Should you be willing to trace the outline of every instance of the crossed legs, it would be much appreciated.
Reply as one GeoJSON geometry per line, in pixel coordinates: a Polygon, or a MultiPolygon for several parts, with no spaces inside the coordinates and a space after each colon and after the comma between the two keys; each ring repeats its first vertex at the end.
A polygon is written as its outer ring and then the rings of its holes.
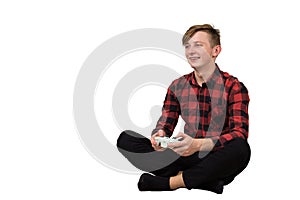
{"type": "Polygon", "coordinates": [[[168,148],[162,152],[154,151],[148,138],[147,138],[133,131],[125,131],[120,134],[117,142],[117,146],[120,152],[136,167],[152,174],[143,174],[140,179],[138,185],[140,190],[172,190],[184,187],[188,189],[203,189],[218,193],[222,193],[223,189],[223,185],[230,183],[248,164],[250,157],[250,148],[247,142],[242,139],[235,139],[228,143],[224,148],[217,151],[208,153],[204,158],[200,158],[198,153],[185,157],[181,157],[168,148]]]}

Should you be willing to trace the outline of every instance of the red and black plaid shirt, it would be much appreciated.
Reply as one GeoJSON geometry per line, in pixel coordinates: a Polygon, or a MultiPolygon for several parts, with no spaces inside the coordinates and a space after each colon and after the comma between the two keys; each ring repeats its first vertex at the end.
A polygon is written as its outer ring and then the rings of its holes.
{"type": "Polygon", "coordinates": [[[249,124],[248,111],[249,98],[247,88],[234,77],[216,67],[215,71],[207,81],[200,86],[197,82],[195,78],[194,72],[183,76],[173,81],[169,87],[165,99],[161,116],[157,123],[156,127],[151,134],[153,134],[161,129],[165,131],[167,136],[171,136],[178,121],[180,115],[185,123],[184,132],[194,138],[212,138],[215,143],[215,150],[223,147],[225,143],[237,137],[248,139],[248,128],[249,124]]]}

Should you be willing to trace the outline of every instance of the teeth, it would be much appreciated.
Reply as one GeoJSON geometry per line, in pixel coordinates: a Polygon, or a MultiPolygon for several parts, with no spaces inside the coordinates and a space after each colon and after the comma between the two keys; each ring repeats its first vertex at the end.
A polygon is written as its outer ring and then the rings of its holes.
{"type": "Polygon", "coordinates": [[[189,59],[199,59],[201,57],[189,57],[189,59]]]}

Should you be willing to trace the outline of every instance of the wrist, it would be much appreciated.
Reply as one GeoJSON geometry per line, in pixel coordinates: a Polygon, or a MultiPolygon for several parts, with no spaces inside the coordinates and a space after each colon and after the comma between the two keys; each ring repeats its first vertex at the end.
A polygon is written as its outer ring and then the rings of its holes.
{"type": "Polygon", "coordinates": [[[213,149],[214,145],[214,143],[212,139],[210,138],[204,138],[206,139],[201,139],[200,151],[211,151],[213,149]]]}
{"type": "Polygon", "coordinates": [[[193,141],[192,145],[193,143],[193,148],[195,151],[196,152],[201,150],[201,139],[195,139],[194,137],[193,141]]]}

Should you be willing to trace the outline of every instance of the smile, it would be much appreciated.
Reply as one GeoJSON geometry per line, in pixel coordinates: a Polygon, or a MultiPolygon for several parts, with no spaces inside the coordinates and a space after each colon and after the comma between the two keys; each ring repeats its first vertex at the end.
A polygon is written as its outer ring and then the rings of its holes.
{"type": "Polygon", "coordinates": [[[188,57],[189,60],[195,60],[200,59],[200,57],[196,57],[194,56],[192,57],[188,57]]]}

